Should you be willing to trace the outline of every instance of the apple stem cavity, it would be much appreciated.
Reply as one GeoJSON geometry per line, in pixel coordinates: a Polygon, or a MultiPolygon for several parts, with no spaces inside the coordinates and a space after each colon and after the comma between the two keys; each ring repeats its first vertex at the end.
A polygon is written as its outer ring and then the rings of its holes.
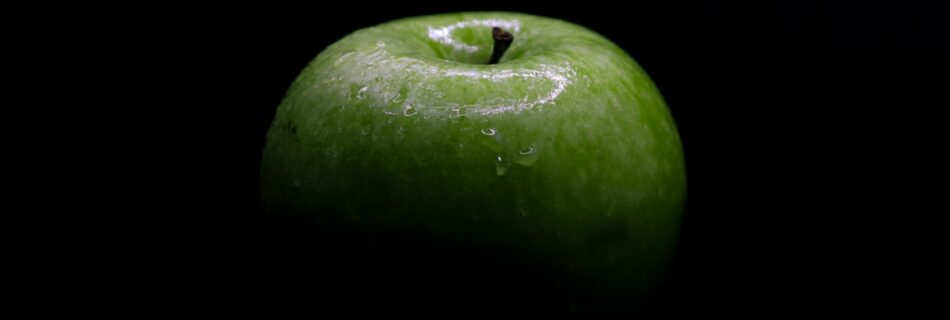
{"type": "Polygon", "coordinates": [[[488,64],[496,64],[507,50],[510,46],[513,41],[514,37],[512,34],[498,27],[492,27],[492,36],[494,41],[492,54],[488,64]]]}

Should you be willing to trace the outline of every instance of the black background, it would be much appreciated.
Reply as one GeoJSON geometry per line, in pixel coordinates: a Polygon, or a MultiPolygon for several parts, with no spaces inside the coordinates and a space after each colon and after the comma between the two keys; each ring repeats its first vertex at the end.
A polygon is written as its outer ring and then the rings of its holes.
{"type": "MultiPolygon", "coordinates": [[[[113,85],[134,87],[129,93],[147,105],[108,119],[131,131],[128,142],[114,143],[141,163],[121,168],[123,179],[143,187],[118,188],[125,218],[114,224],[124,239],[146,240],[118,251],[138,258],[122,273],[127,291],[153,293],[130,298],[162,311],[182,306],[216,312],[309,310],[317,313],[415,311],[427,304],[412,297],[417,288],[411,281],[388,279],[399,257],[365,258],[342,252],[306,257],[290,243],[303,238],[263,220],[259,200],[259,168],[265,133],[284,92],[302,68],[326,46],[355,30],[398,18],[432,13],[477,10],[517,11],[564,19],[587,27],[618,43],[643,66],[660,88],[680,128],[688,166],[689,196],[679,251],[671,277],[649,309],[652,313],[770,314],[894,310],[911,311],[932,301],[915,288],[932,280],[917,276],[934,252],[923,248],[933,234],[924,230],[924,218],[936,213],[922,202],[937,193],[918,180],[941,145],[928,140],[938,135],[932,112],[946,106],[937,100],[947,85],[947,11],[933,3],[911,1],[886,3],[853,1],[755,1],[752,5],[712,1],[684,3],[635,1],[628,4],[589,1],[569,3],[428,1],[375,4],[354,1],[304,5],[229,5],[225,7],[132,7],[93,30],[117,35],[107,42],[118,45],[104,60],[114,59],[129,69],[110,80],[113,85]],[[321,265],[321,257],[350,258],[373,266],[321,265]]],[[[526,301],[522,310],[541,312],[545,297],[527,297],[481,288],[465,298],[498,296],[526,301]]],[[[481,306],[483,310],[518,309],[519,304],[488,299],[446,307],[463,314],[481,306]]]]}

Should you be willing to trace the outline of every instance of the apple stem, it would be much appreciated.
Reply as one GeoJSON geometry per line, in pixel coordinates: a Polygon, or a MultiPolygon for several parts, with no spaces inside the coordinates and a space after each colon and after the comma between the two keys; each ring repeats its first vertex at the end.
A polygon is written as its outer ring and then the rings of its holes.
{"type": "Polygon", "coordinates": [[[512,34],[498,27],[492,27],[492,36],[494,41],[492,54],[488,64],[496,64],[507,50],[510,46],[514,38],[512,34]]]}

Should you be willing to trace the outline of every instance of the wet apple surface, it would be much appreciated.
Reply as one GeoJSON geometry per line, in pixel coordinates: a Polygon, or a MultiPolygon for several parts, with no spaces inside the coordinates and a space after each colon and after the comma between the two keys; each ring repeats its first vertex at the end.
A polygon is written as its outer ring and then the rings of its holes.
{"type": "Polygon", "coordinates": [[[551,281],[565,281],[568,286],[606,299],[637,300],[662,279],[676,246],[686,189],[685,167],[678,132],[663,99],[650,78],[622,49],[590,30],[563,21],[513,13],[459,13],[403,19],[356,31],[324,50],[302,72],[283,99],[267,137],[261,176],[264,203],[270,214],[314,226],[319,231],[395,243],[432,243],[461,255],[471,252],[531,268],[551,281]],[[490,64],[495,26],[513,34],[515,40],[496,64],[490,64]]]}

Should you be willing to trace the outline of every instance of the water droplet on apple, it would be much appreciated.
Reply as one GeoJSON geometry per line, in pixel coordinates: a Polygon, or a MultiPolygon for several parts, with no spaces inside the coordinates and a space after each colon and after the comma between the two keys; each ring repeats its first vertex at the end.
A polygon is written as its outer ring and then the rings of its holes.
{"type": "Polygon", "coordinates": [[[499,176],[504,176],[508,171],[510,167],[510,163],[506,161],[500,155],[496,158],[497,160],[495,164],[496,166],[496,175],[499,176]]]}
{"type": "Polygon", "coordinates": [[[519,156],[514,159],[513,162],[522,166],[528,167],[532,166],[538,161],[539,155],[535,150],[534,146],[530,146],[519,151],[519,156]]]}
{"type": "Polygon", "coordinates": [[[486,128],[481,130],[481,133],[485,135],[492,136],[496,134],[496,130],[493,128],[486,128]]]}
{"type": "Polygon", "coordinates": [[[364,99],[365,97],[365,93],[368,89],[368,87],[363,87],[357,92],[356,97],[356,99],[364,99]]]}
{"type": "Polygon", "coordinates": [[[362,131],[361,129],[361,134],[363,135],[367,135],[368,133],[368,131],[364,129],[362,131]]]}
{"type": "Polygon", "coordinates": [[[404,116],[409,117],[413,116],[413,115],[417,114],[417,111],[410,105],[406,105],[403,110],[403,112],[404,116]]]}
{"type": "Polygon", "coordinates": [[[346,61],[347,58],[355,53],[356,52],[348,52],[344,54],[343,54],[339,57],[335,63],[336,67],[337,66],[346,61]]]}
{"type": "Polygon", "coordinates": [[[449,118],[456,119],[454,118],[458,118],[463,116],[465,115],[461,113],[461,109],[459,108],[455,108],[452,110],[452,114],[449,115],[449,118]]]}

